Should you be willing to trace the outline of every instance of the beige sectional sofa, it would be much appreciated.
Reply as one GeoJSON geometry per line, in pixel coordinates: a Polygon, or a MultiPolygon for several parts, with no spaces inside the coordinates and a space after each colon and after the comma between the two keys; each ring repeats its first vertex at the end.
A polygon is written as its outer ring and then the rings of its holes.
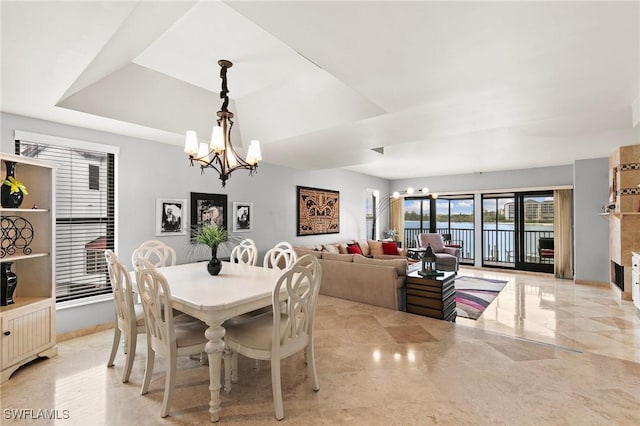
{"type": "MultiPolygon", "coordinates": [[[[406,310],[406,305],[404,287],[407,268],[407,259],[403,256],[376,254],[372,255],[367,251],[368,257],[356,254],[352,254],[329,251],[317,247],[294,247],[298,255],[312,254],[318,258],[322,267],[322,278],[320,293],[326,295],[397,310],[406,310]]],[[[363,253],[369,248],[361,240],[360,245],[363,253]]]]}

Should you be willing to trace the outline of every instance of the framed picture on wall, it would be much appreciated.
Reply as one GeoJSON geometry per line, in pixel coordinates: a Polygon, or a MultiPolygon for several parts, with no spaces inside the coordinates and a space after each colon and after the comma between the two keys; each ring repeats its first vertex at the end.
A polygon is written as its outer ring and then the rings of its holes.
{"type": "Polygon", "coordinates": [[[186,200],[182,199],[158,198],[156,201],[156,236],[186,235],[186,221],[185,223],[187,205],[186,200]]]}
{"type": "Polygon", "coordinates": [[[191,192],[191,227],[196,229],[203,225],[216,224],[227,230],[227,194],[212,194],[191,192]]]}
{"type": "Polygon", "coordinates": [[[340,233],[340,208],[339,191],[297,186],[297,236],[340,233]]]}
{"type": "Polygon", "coordinates": [[[233,202],[233,232],[249,232],[253,230],[253,204],[246,202],[233,202]]]}

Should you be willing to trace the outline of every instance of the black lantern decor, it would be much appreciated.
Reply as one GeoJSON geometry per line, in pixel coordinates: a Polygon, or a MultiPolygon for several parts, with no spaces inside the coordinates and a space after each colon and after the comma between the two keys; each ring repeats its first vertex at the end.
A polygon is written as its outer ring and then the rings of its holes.
{"type": "Polygon", "coordinates": [[[437,258],[432,249],[429,243],[421,259],[422,263],[422,269],[417,273],[423,277],[433,277],[442,276],[445,274],[442,272],[438,272],[437,269],[436,262],[437,258]]]}

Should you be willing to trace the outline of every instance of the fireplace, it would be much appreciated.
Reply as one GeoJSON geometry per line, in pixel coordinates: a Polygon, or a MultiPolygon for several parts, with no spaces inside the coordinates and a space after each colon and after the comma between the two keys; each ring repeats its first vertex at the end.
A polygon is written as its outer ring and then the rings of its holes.
{"type": "Polygon", "coordinates": [[[620,265],[613,261],[611,261],[611,282],[615,284],[620,290],[624,292],[624,266],[620,265]]]}
{"type": "Polygon", "coordinates": [[[632,252],[640,250],[640,199],[640,145],[620,146],[609,158],[609,187],[610,191],[607,203],[613,205],[613,209],[608,212],[609,228],[609,242],[610,280],[611,288],[620,292],[621,300],[632,300],[632,252]]]}

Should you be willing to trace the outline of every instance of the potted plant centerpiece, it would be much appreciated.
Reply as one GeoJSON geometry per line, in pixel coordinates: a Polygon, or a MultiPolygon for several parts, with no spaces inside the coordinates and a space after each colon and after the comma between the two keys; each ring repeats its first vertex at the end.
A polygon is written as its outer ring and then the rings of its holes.
{"type": "Polygon", "coordinates": [[[218,275],[222,268],[222,262],[217,257],[218,246],[223,243],[227,242],[229,237],[226,229],[216,224],[208,224],[198,227],[194,235],[194,239],[197,243],[205,245],[211,248],[211,260],[208,262],[207,267],[208,272],[212,275],[218,275]]]}

